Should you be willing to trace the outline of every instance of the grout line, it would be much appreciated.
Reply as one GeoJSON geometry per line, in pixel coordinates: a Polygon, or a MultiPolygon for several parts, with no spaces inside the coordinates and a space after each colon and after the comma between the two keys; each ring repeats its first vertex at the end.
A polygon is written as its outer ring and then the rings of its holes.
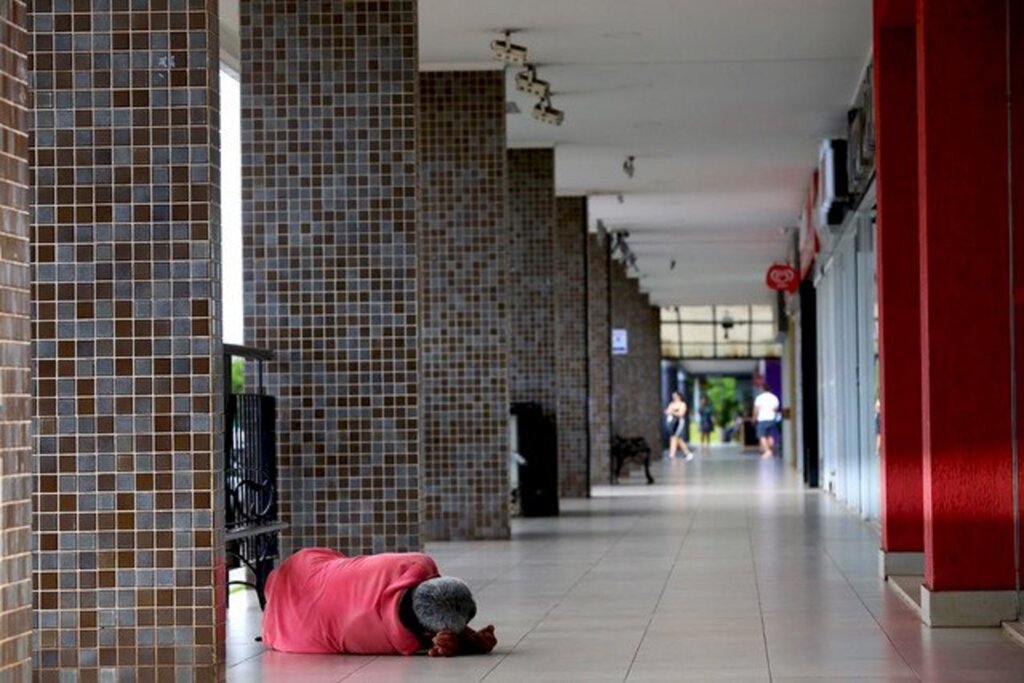
{"type": "MultiPolygon", "coordinates": [[[[923,680],[920,673],[905,656],[873,611],[872,611],[839,563],[832,555],[829,550],[824,538],[822,538],[822,550],[826,557],[841,575],[849,587],[870,616],[877,625],[890,644],[910,670],[919,680],[923,680]]],[[[901,597],[901,605],[907,609],[911,609],[909,605],[904,604],[901,597]]],[[[888,586],[883,589],[888,591],[888,586]]]]}
{"type": "Polygon", "coordinates": [[[753,534],[750,519],[750,503],[744,505],[744,512],[746,523],[748,542],[751,555],[751,560],[754,576],[754,581],[759,611],[759,617],[761,624],[766,664],[768,672],[769,681],[774,681],[771,665],[771,660],[760,587],[760,580],[757,568],[757,560],[756,553],[753,541],[753,534]]]}
{"type": "MultiPolygon", "coordinates": [[[[562,604],[562,600],[574,590],[615,548],[625,538],[630,535],[649,513],[644,512],[637,515],[636,521],[627,529],[622,532],[608,548],[605,552],[600,555],[586,571],[582,573],[579,577],[536,622],[522,637],[518,639],[506,653],[480,678],[481,682],[494,672],[517,647],[558,607],[562,604]]],[[[540,548],[556,543],[557,539],[552,540],[540,548]]]]}
{"type": "Polygon", "coordinates": [[[354,670],[346,674],[336,681],[335,683],[340,683],[345,680],[353,676],[374,662],[381,658],[380,657],[374,656],[368,661],[354,670]]]}
{"type": "Polygon", "coordinates": [[[631,673],[637,657],[655,617],[666,592],[673,573],[679,563],[683,548],[694,526],[699,513],[702,500],[702,497],[698,495],[696,503],[691,519],[684,532],[674,559],[672,565],[667,574],[663,586],[639,641],[624,678],[624,682],[628,679],[631,673]]]}

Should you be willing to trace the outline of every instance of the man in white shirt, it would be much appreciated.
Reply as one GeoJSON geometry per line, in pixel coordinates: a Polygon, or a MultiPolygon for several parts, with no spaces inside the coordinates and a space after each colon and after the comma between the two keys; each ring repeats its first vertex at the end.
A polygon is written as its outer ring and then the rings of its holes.
{"type": "Polygon", "coordinates": [[[761,392],[754,401],[754,410],[756,422],[756,432],[760,442],[762,458],[770,458],[773,454],[775,428],[780,404],[778,397],[773,394],[769,385],[764,383],[761,392]]]}

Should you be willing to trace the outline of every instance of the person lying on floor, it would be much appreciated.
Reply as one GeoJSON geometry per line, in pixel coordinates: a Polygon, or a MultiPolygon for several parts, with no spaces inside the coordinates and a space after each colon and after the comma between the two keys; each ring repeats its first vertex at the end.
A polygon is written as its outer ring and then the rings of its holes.
{"type": "Polygon", "coordinates": [[[476,613],[476,605],[469,587],[457,577],[441,576],[434,561],[423,553],[391,553],[350,557],[329,549],[304,549],[291,556],[270,574],[266,588],[267,601],[263,621],[263,643],[272,649],[292,653],[398,654],[409,655],[424,651],[432,657],[488,653],[497,645],[493,624],[476,631],[467,625],[476,613]]]}

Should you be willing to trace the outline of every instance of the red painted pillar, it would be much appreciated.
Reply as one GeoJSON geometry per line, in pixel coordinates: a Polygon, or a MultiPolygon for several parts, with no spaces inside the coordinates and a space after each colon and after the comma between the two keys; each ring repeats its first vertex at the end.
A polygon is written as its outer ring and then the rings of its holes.
{"type": "MultiPolygon", "coordinates": [[[[1012,107],[1011,140],[1014,220],[1015,308],[1016,328],[1017,416],[1018,460],[1024,459],[1024,4],[1010,2],[1011,38],[1011,75],[1013,99],[1012,107]]],[[[1020,498],[1018,514],[1024,509],[1024,465],[1019,470],[1019,492],[1020,498]]],[[[1021,580],[1024,584],[1024,557],[1020,557],[1021,580]]],[[[1021,530],[1020,548],[1024,548],[1024,524],[1020,524],[1021,530]]]]}
{"type": "Polygon", "coordinates": [[[925,546],[925,586],[922,592],[922,616],[932,625],[990,625],[1016,616],[1012,455],[1011,368],[1007,84],[1007,0],[917,0],[917,13],[922,355],[925,546]]]}
{"type": "Polygon", "coordinates": [[[877,266],[881,378],[882,442],[882,549],[880,569],[883,576],[924,573],[924,530],[922,478],[920,281],[918,235],[918,175],[915,15],[914,0],[874,0],[874,91],[876,138],[876,184],[878,215],[877,266]]]}

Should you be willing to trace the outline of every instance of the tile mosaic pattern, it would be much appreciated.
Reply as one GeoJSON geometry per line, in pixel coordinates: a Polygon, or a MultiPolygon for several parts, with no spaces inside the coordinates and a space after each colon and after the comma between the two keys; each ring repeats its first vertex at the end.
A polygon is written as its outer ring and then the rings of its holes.
{"type": "Polygon", "coordinates": [[[27,8],[22,0],[1,0],[0,10],[0,681],[27,682],[31,679],[31,618],[32,597],[31,538],[32,453],[31,448],[30,325],[28,111],[29,102],[26,22],[27,8]]]}
{"type": "Polygon", "coordinates": [[[555,312],[558,448],[559,458],[559,493],[561,497],[586,497],[589,493],[588,470],[588,441],[587,312],[586,272],[587,264],[587,197],[559,197],[556,202],[554,290],[555,312]]]}
{"type": "Polygon", "coordinates": [[[33,188],[32,293],[35,414],[35,668],[39,682],[137,680],[214,680],[223,669],[224,592],[219,281],[218,17],[216,0],[97,0],[91,3],[37,0],[31,9],[31,72],[35,108],[31,155],[33,188]]]}
{"type": "Polygon", "coordinates": [[[587,304],[588,308],[587,325],[588,373],[589,382],[588,409],[590,428],[590,485],[608,484],[610,479],[611,397],[611,385],[609,307],[607,238],[596,234],[590,234],[587,243],[587,304]]]}
{"type": "Polygon", "coordinates": [[[628,335],[628,353],[624,355],[613,355],[611,364],[613,400],[612,415],[612,433],[627,437],[641,436],[646,438],[656,457],[660,455],[662,412],[663,408],[660,404],[660,367],[659,312],[640,290],[638,280],[629,276],[621,263],[613,261],[611,270],[612,286],[612,328],[626,328],[628,335]]]}
{"type": "Polygon", "coordinates": [[[554,226],[556,221],[553,149],[514,149],[508,151],[509,167],[509,213],[507,245],[509,256],[509,301],[511,316],[510,398],[512,402],[537,402],[553,416],[555,412],[556,392],[555,388],[554,275],[554,226]]]}
{"type": "Polygon", "coordinates": [[[508,307],[506,233],[507,171],[505,140],[505,75],[498,71],[465,72],[425,72],[420,74],[419,119],[420,226],[418,237],[420,328],[421,529],[426,540],[507,538],[509,534],[508,475],[508,307]]]}
{"type": "Polygon", "coordinates": [[[338,0],[310,3],[287,0],[252,0],[241,5],[243,200],[247,343],[276,353],[266,375],[268,390],[279,398],[278,430],[281,515],[291,526],[283,541],[286,551],[308,546],[330,546],[348,553],[412,550],[419,548],[418,386],[416,246],[417,212],[416,114],[418,57],[416,0],[377,2],[338,0]]]}

